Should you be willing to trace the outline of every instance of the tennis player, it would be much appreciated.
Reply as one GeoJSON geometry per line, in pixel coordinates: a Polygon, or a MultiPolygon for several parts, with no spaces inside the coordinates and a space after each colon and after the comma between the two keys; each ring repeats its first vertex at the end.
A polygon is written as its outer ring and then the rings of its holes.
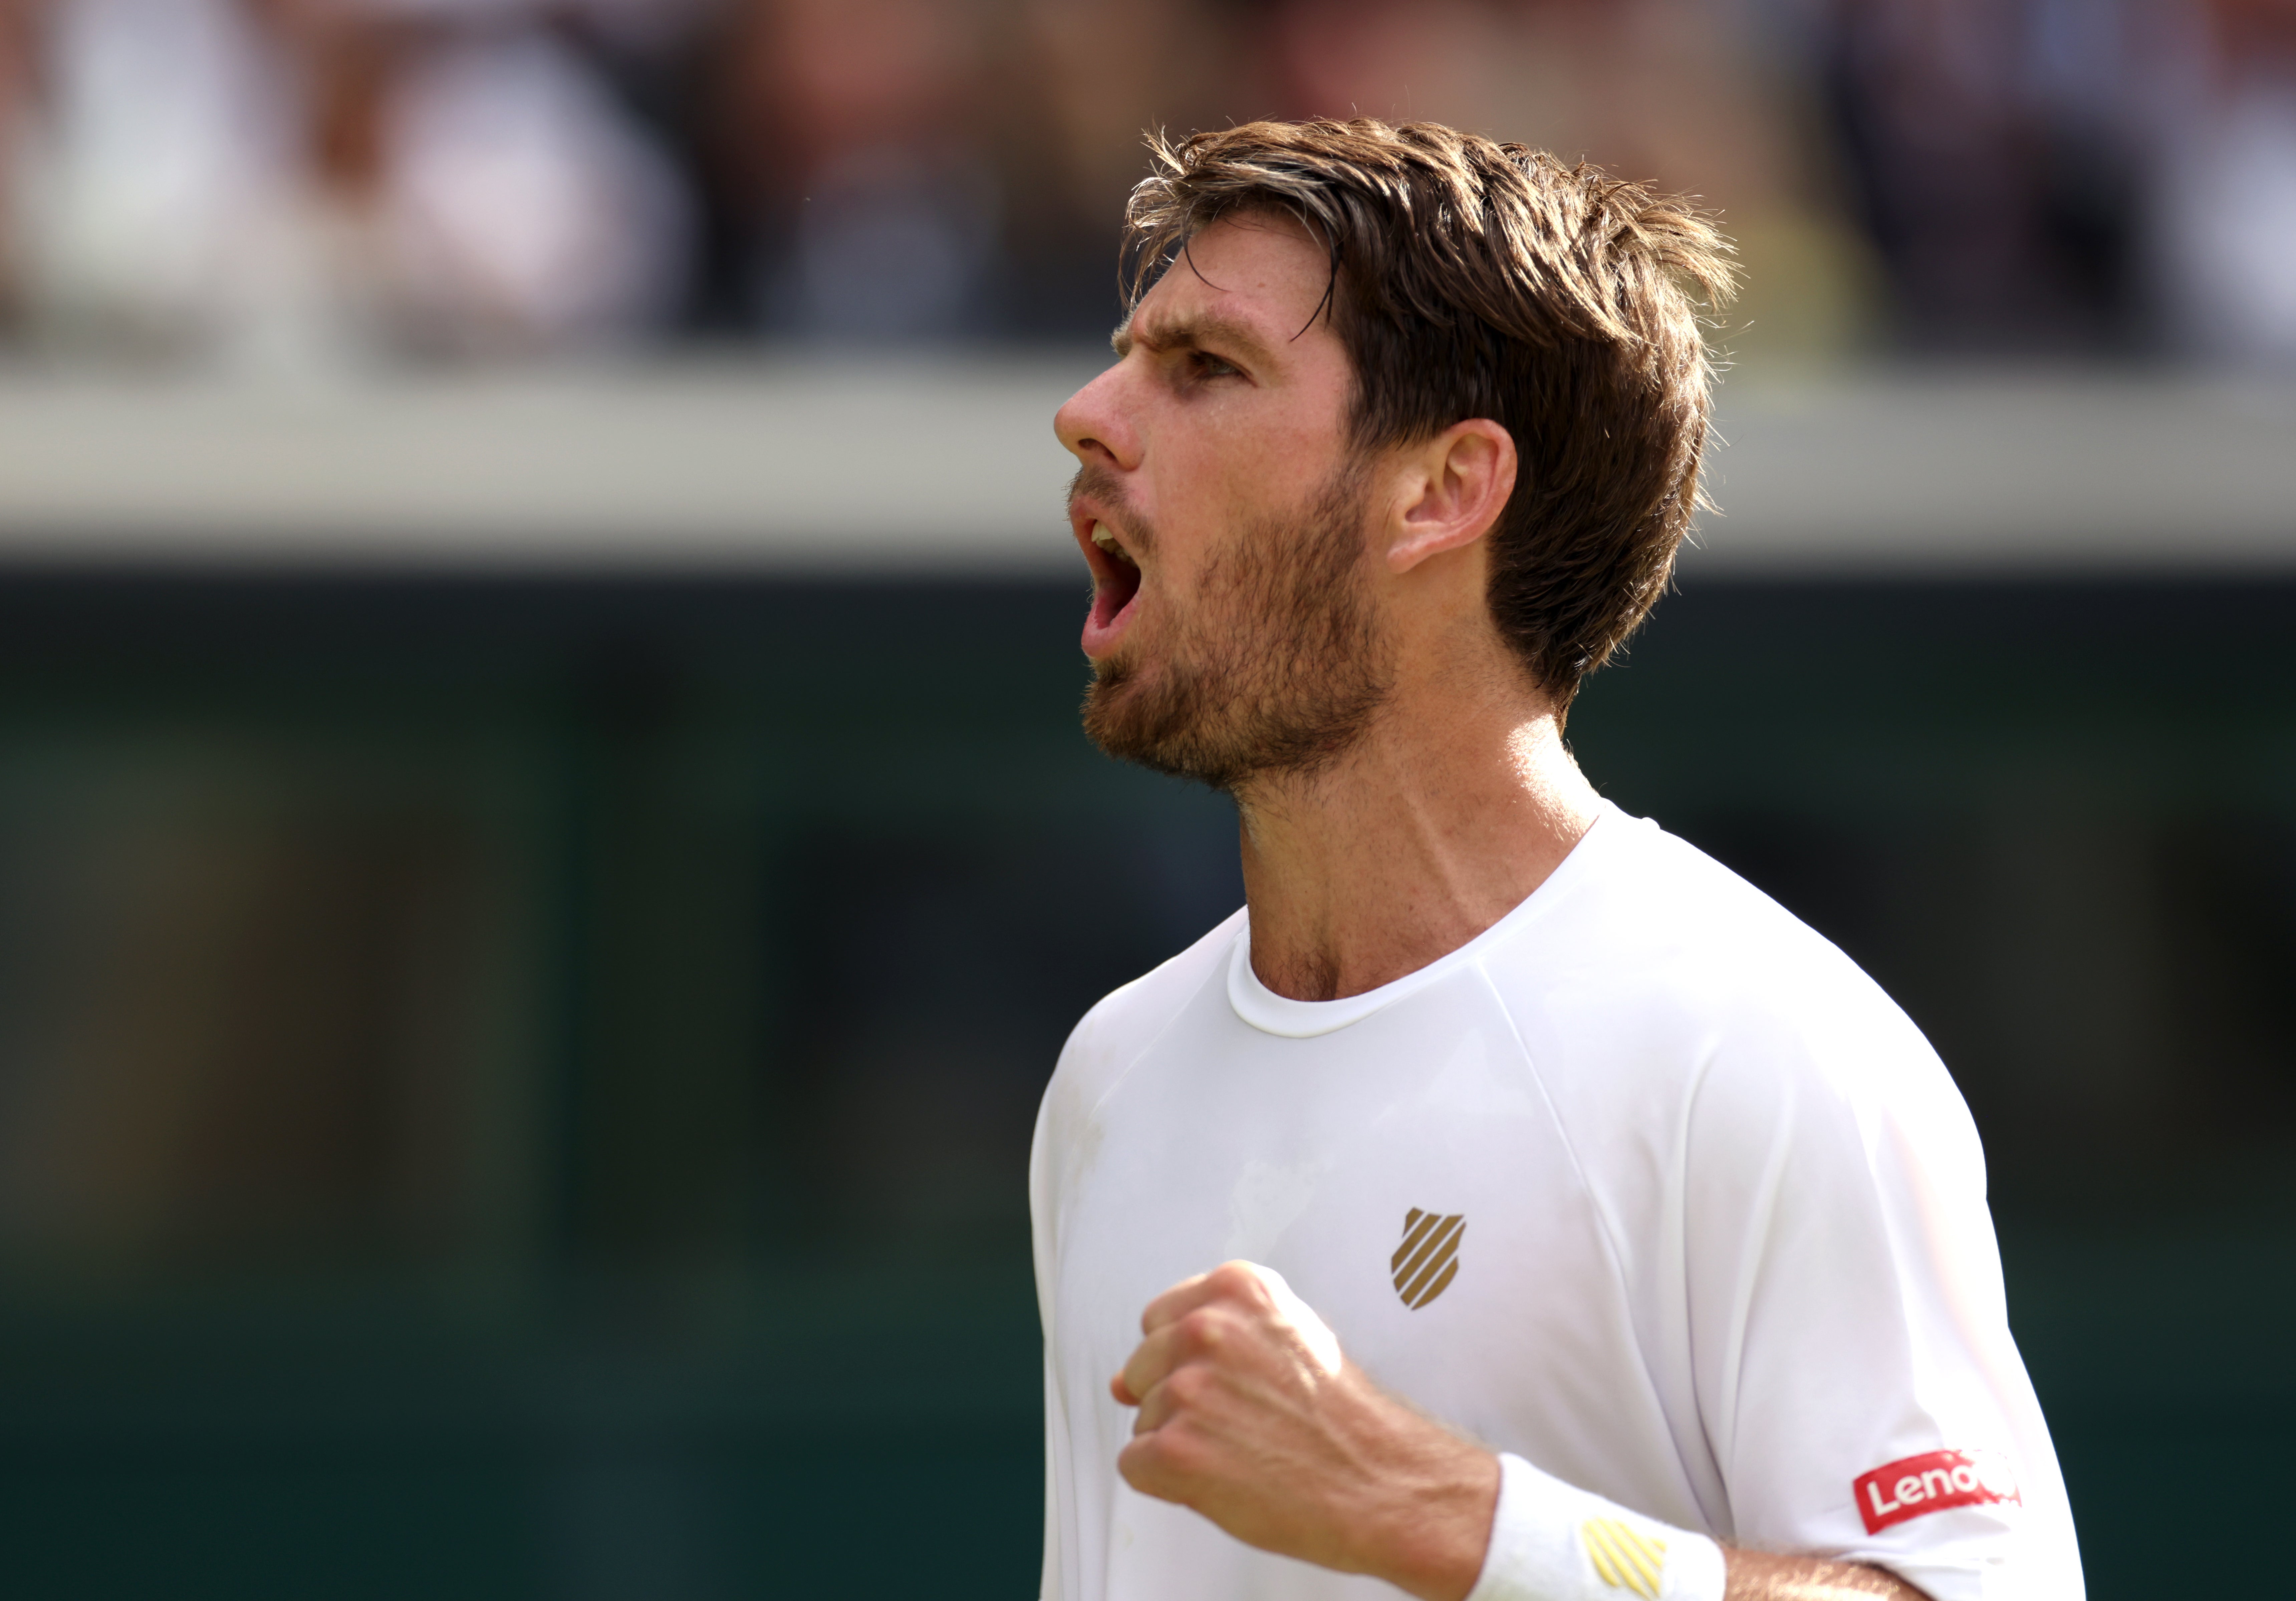
{"type": "Polygon", "coordinates": [[[1718,864],[1596,794],[1562,740],[1573,693],[1638,624],[1666,583],[1696,501],[1711,376],[1698,314],[1730,296],[1726,242],[1680,200],[1439,126],[1254,123],[1164,146],[1128,217],[1144,267],[1111,366],[1060,410],[1057,432],[1078,461],[1070,516],[1094,578],[1086,727],[1108,753],[1224,789],[1238,805],[1247,908],[1087,1014],[1067,1044],[1040,1113],[1030,1173],[1049,1434],[1044,1601],[1318,1601],[1408,1593],[1434,1601],[1891,1597],[2076,1601],[2083,1589],[2068,1507],[2044,1422],[2008,1331],[1977,1134],[1946,1071],[1909,1020],[1840,952],[1718,864]]]}

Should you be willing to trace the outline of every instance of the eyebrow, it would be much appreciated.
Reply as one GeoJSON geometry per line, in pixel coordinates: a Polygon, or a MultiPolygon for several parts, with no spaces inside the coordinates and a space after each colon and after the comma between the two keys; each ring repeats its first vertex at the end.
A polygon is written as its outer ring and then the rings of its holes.
{"type": "Polygon", "coordinates": [[[1204,313],[1142,328],[1129,323],[1118,328],[1111,336],[1111,349],[1120,360],[1136,345],[1152,352],[1217,344],[1230,347],[1250,358],[1266,359],[1271,355],[1267,346],[1250,325],[1241,320],[1214,313],[1204,313]]]}

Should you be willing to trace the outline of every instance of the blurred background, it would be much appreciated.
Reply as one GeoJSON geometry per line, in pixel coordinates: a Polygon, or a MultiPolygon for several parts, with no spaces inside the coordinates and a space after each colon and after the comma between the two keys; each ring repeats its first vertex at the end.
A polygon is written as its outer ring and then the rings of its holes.
{"type": "Polygon", "coordinates": [[[1822,359],[1886,351],[2292,359],[2296,296],[2285,262],[2296,226],[2296,20],[2279,0],[7,0],[0,62],[0,181],[9,323],[24,350],[59,357],[168,355],[269,368],[771,339],[849,343],[1090,338],[1106,332],[1116,219],[1150,125],[1184,131],[1259,115],[1430,116],[1524,140],[1701,194],[1728,214],[1751,275],[1744,350],[1822,359]]]}
{"type": "MultiPolygon", "coordinates": [[[[1065,471],[1048,422],[1116,319],[1116,225],[1146,129],[1314,114],[1437,118],[1696,193],[1726,214],[1751,280],[1727,325],[1717,499],[1675,596],[1572,713],[1572,742],[1598,784],[1738,866],[1872,969],[1939,1045],[1987,1137],[2013,1322],[2055,1429],[2099,1598],[2189,1589],[2195,1528],[2271,1527],[2292,1490],[2296,1232],[2296,3],[2266,0],[5,0],[0,6],[0,1586],[18,1596],[649,1597],[1033,1594],[1040,1522],[1038,1363],[1021,1170],[1037,1096],[1074,1017],[1241,901],[1226,803],[1098,759],[1075,727],[1085,577],[1058,516],[1065,471]]],[[[2270,1541],[2210,1542],[2209,1580],[2267,1593],[2270,1541]]]]}

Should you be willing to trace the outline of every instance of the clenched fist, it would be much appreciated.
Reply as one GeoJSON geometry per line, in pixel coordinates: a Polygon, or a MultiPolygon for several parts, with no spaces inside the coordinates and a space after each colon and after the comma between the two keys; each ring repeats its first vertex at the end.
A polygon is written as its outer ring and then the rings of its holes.
{"type": "Polygon", "coordinates": [[[1500,1476],[1496,1457],[1390,1397],[1345,1359],[1334,1334],[1273,1269],[1234,1260],[1176,1285],[1152,1302],[1142,1318],[1144,1338],[1110,1387],[1119,1402],[1140,1409],[1118,1468],[1136,1490],[1193,1508],[1246,1544],[1343,1572],[1373,1574],[1429,1601],[1460,1601],[1474,1586],[1488,1541],[1500,1476]]]}

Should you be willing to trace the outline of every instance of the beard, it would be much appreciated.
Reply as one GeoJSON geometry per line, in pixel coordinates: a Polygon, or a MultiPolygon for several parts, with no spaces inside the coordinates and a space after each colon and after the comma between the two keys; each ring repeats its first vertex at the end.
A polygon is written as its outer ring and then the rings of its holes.
{"type": "MultiPolygon", "coordinates": [[[[1344,466],[1301,513],[1254,519],[1210,564],[1193,615],[1179,618],[1158,672],[1150,675],[1119,659],[1098,663],[1082,710],[1086,735],[1110,756],[1226,792],[1259,776],[1311,774],[1329,766],[1357,743],[1389,695],[1393,676],[1390,648],[1365,582],[1366,487],[1362,472],[1344,466]]],[[[1153,530],[1127,521],[1144,545],[1153,545],[1153,530]]]]}

